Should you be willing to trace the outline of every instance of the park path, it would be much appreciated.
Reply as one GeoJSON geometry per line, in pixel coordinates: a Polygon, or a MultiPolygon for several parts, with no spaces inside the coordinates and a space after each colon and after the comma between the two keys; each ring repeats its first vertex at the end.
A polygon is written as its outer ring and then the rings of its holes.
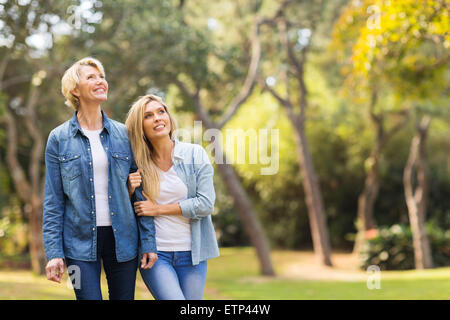
{"type": "Polygon", "coordinates": [[[342,281],[365,281],[368,275],[367,272],[358,267],[358,259],[350,253],[333,253],[332,257],[333,267],[324,266],[319,264],[313,252],[291,252],[289,255],[289,261],[287,261],[280,266],[279,277],[283,278],[299,280],[324,280],[331,281],[335,280],[342,281]]]}

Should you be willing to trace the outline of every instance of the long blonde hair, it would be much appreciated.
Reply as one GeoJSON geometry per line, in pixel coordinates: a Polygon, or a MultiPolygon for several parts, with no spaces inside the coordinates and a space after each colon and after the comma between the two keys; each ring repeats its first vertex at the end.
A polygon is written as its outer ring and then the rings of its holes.
{"type": "Polygon", "coordinates": [[[145,192],[153,202],[159,196],[160,188],[160,179],[158,167],[153,158],[153,147],[150,142],[145,136],[143,128],[143,122],[145,109],[146,105],[152,101],[156,101],[163,106],[169,117],[171,126],[169,136],[172,140],[173,133],[176,129],[176,124],[174,119],[170,113],[167,106],[163,101],[161,97],[150,94],[141,97],[132,105],[127,115],[127,118],[125,123],[129,140],[130,141],[135,160],[141,174],[143,183],[142,185],[145,192]]]}

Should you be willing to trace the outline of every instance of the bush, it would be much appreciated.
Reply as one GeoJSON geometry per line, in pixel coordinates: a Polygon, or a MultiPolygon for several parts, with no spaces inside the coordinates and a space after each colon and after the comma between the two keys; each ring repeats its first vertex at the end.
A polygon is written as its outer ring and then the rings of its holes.
{"type": "MultiPolygon", "coordinates": [[[[415,268],[412,234],[410,227],[403,225],[397,224],[390,227],[381,227],[377,232],[371,231],[371,235],[362,248],[359,256],[361,268],[366,269],[371,265],[377,265],[382,270],[403,270],[415,268]]],[[[445,232],[434,224],[430,222],[427,226],[428,237],[431,245],[432,255],[434,267],[446,266],[450,266],[450,231],[445,232]]]]}

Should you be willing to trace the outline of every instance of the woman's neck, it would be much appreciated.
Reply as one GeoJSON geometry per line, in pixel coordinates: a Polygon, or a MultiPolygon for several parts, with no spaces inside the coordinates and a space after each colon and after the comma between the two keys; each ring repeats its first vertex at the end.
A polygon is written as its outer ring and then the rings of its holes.
{"type": "Polygon", "coordinates": [[[100,130],[103,126],[103,117],[101,111],[100,105],[86,106],[83,105],[78,108],[77,117],[79,123],[82,128],[88,130],[100,130]]]}
{"type": "Polygon", "coordinates": [[[156,163],[161,167],[162,164],[165,168],[167,165],[171,165],[172,161],[172,152],[174,147],[174,143],[170,138],[169,136],[162,138],[155,141],[151,141],[151,143],[153,147],[153,158],[156,163]]]}

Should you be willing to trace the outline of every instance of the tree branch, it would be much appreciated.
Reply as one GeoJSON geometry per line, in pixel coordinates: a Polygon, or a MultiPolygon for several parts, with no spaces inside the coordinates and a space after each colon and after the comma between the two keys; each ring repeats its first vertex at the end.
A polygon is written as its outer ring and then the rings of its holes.
{"type": "Polygon", "coordinates": [[[261,58],[261,45],[259,35],[260,37],[260,22],[258,18],[253,25],[252,39],[251,37],[252,49],[251,60],[249,66],[248,72],[242,88],[239,94],[232,100],[223,116],[218,123],[218,129],[223,128],[228,121],[232,118],[242,104],[247,100],[254,88],[257,74],[261,58]]]}
{"type": "Polygon", "coordinates": [[[260,27],[264,24],[270,24],[280,17],[281,17],[286,7],[292,1],[288,0],[283,1],[273,17],[269,19],[260,17],[256,18],[253,24],[252,36],[251,40],[252,46],[252,52],[248,72],[242,88],[239,94],[232,100],[222,118],[219,120],[217,128],[221,130],[232,117],[243,103],[247,100],[254,88],[260,63],[261,57],[260,27]]]}

